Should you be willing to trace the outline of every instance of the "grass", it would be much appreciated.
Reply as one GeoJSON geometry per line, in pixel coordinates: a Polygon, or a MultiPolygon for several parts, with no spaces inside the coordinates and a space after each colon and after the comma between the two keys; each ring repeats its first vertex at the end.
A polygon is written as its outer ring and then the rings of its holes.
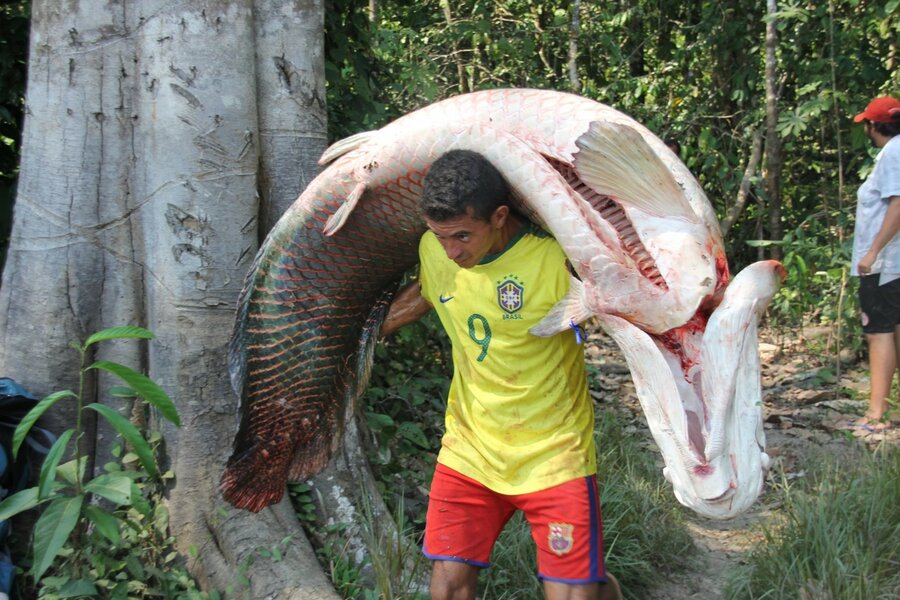
{"type": "Polygon", "coordinates": [[[805,481],[782,484],[783,518],[780,524],[765,527],[765,544],[751,552],[748,563],[733,576],[726,589],[727,600],[750,599],[883,600],[900,598],[900,454],[900,449],[883,445],[873,454],[862,449],[841,460],[827,460],[811,464],[812,474],[805,481]]]}

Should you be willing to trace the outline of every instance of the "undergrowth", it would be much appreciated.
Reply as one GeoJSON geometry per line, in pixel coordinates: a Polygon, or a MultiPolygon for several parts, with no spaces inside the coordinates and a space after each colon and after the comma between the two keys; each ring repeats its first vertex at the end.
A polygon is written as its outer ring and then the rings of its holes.
{"type": "Polygon", "coordinates": [[[848,457],[810,462],[811,475],[803,480],[782,483],[780,491],[783,501],[783,520],[764,528],[765,544],[752,551],[747,564],[733,575],[726,588],[726,599],[731,600],[799,599],[804,600],[884,600],[900,598],[900,449],[884,445],[873,452],[859,450],[848,457]]]}
{"type": "Polygon", "coordinates": [[[169,513],[162,498],[167,484],[175,475],[161,470],[156,459],[162,439],[159,433],[141,430],[118,412],[101,403],[85,404],[89,383],[101,370],[115,376],[125,385],[111,387],[110,395],[142,405],[144,410],[152,409],[177,426],[181,424],[174,403],[154,381],[124,365],[108,361],[90,362],[94,344],[121,339],[151,340],[154,334],[140,327],[115,327],[92,334],[83,343],[72,342],[71,346],[80,356],[80,376],[76,391],[62,390],[44,397],[22,418],[13,435],[12,456],[18,456],[32,428],[44,412],[59,402],[74,402],[76,422],[56,439],[43,461],[37,485],[20,491],[0,501],[0,521],[41,508],[31,535],[32,554],[24,559],[29,580],[16,582],[22,596],[50,600],[84,597],[108,599],[155,598],[201,600],[220,597],[217,592],[200,592],[175,549],[175,540],[169,533],[169,513]],[[119,435],[114,453],[116,460],[103,465],[98,474],[88,469],[88,457],[82,453],[80,443],[86,433],[85,418],[89,410],[99,414],[119,435]]]}

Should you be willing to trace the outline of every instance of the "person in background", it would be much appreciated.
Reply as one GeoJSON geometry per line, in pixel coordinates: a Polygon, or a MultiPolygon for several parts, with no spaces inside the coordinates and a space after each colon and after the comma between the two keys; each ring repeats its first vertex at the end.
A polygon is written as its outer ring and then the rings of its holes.
{"type": "Polygon", "coordinates": [[[445,430],[430,491],[423,551],[432,562],[431,597],[438,600],[475,600],[479,571],[489,566],[491,550],[504,525],[517,510],[522,510],[532,529],[538,557],[538,574],[548,600],[620,600],[618,582],[605,570],[602,522],[596,472],[593,407],[588,393],[584,354],[573,330],[542,338],[528,332],[568,291],[570,277],[562,249],[557,242],[512,209],[508,184],[490,162],[475,151],[453,150],[438,158],[427,173],[420,204],[428,230],[420,240],[420,280],[401,290],[391,306],[381,332],[383,336],[435,309],[451,341],[454,371],[447,402],[445,430]]]}
{"type": "Polygon", "coordinates": [[[900,118],[900,101],[890,95],[872,99],[863,112],[854,117],[854,122],[862,122],[867,136],[876,148],[880,148],[872,171],[858,190],[856,216],[853,244],[851,274],[860,277],[859,298],[862,325],[868,347],[871,388],[868,408],[863,418],[851,424],[851,428],[872,432],[879,432],[892,427],[888,412],[889,400],[894,374],[898,370],[900,350],[900,238],[897,234],[900,229],[900,118]]]}

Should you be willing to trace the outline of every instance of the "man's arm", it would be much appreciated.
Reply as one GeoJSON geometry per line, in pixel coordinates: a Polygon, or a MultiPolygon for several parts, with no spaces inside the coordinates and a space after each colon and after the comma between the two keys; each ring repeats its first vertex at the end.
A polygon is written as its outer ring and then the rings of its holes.
{"type": "Polygon", "coordinates": [[[380,332],[381,338],[389,335],[398,329],[419,319],[432,309],[431,305],[421,294],[421,288],[419,282],[414,282],[398,292],[391,304],[380,332]]]}
{"type": "Polygon", "coordinates": [[[869,273],[879,253],[889,241],[890,242],[900,229],[900,196],[891,196],[888,201],[889,205],[882,224],[869,250],[860,260],[858,265],[858,269],[861,274],[869,273]]]}

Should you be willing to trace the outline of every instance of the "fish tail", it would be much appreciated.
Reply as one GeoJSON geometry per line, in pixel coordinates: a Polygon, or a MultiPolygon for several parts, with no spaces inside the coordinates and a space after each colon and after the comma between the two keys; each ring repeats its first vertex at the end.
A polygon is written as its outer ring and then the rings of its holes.
{"type": "Polygon", "coordinates": [[[290,452],[278,447],[282,444],[273,444],[270,448],[255,446],[229,460],[220,482],[219,489],[224,499],[237,508],[248,510],[255,513],[269,505],[279,502],[282,498],[286,489],[287,473],[290,466],[290,452]]]}

